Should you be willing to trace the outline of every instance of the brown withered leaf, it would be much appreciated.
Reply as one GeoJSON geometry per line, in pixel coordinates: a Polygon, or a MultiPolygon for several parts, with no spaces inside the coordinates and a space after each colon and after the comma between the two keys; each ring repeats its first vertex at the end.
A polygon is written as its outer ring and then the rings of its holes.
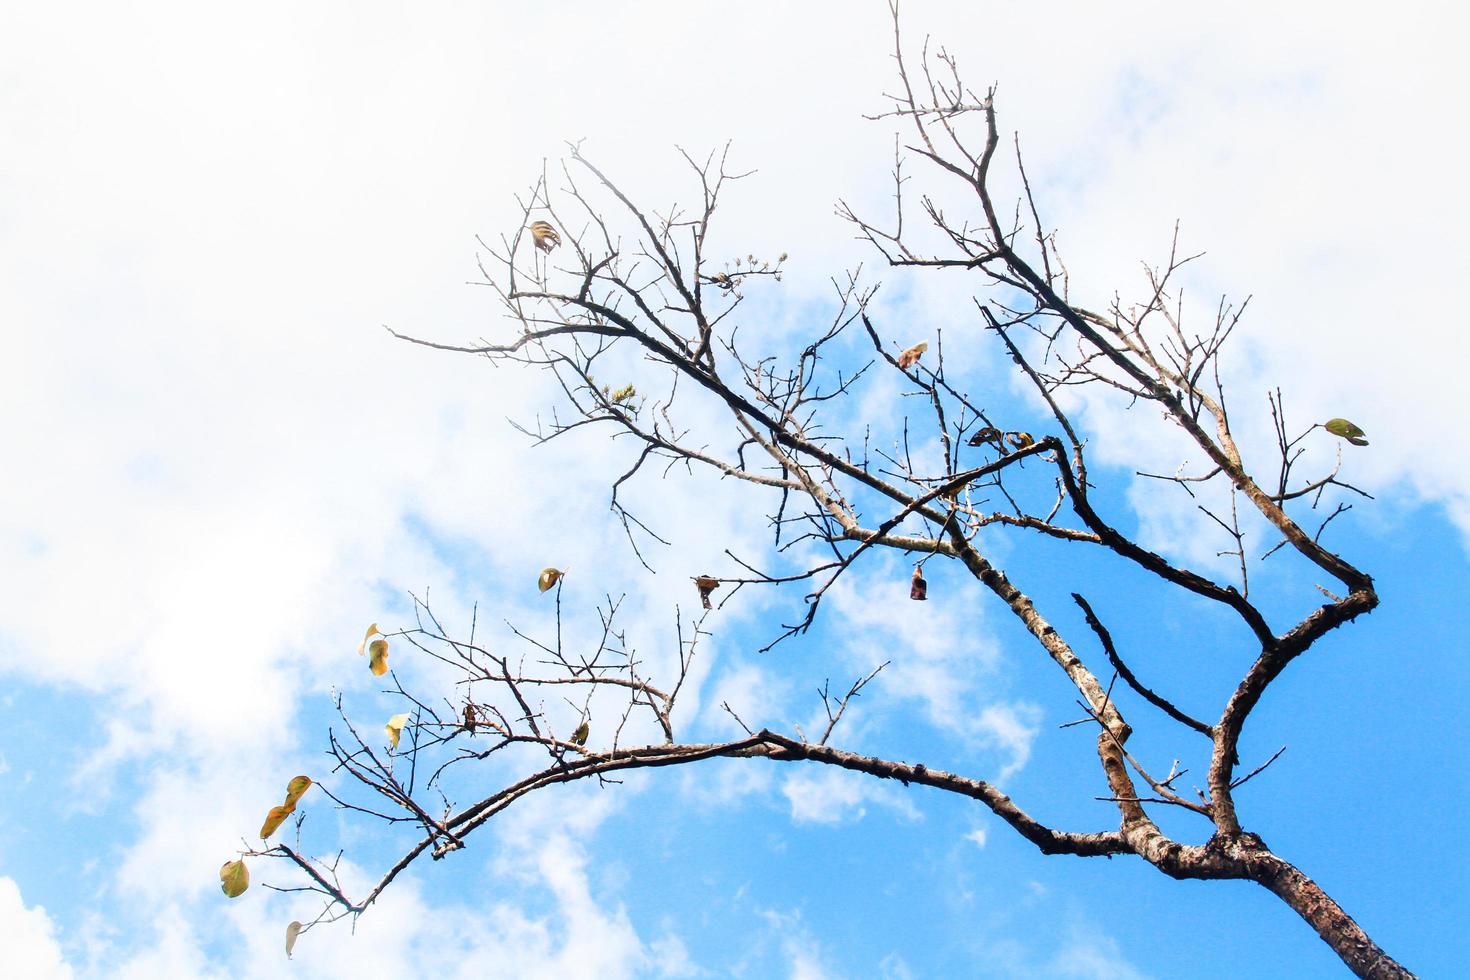
{"type": "Polygon", "coordinates": [[[917,601],[923,601],[927,600],[927,581],[922,577],[921,566],[915,565],[911,583],[910,599],[917,601]]]}
{"type": "Polygon", "coordinates": [[[530,230],[536,247],[544,252],[550,252],[562,242],[558,233],[551,224],[543,220],[539,220],[530,224],[530,230]]]}
{"type": "Polygon", "coordinates": [[[704,609],[711,609],[710,594],[721,585],[719,580],[707,574],[703,574],[693,579],[699,593],[704,609]]]}
{"type": "Polygon", "coordinates": [[[1002,445],[1002,434],[1000,430],[992,426],[986,426],[974,433],[969,439],[967,443],[970,447],[978,447],[989,442],[998,446],[1002,445]]]}
{"type": "Polygon", "coordinates": [[[921,342],[902,351],[897,359],[897,363],[900,368],[906,370],[916,364],[928,348],[927,342],[921,342]]]}

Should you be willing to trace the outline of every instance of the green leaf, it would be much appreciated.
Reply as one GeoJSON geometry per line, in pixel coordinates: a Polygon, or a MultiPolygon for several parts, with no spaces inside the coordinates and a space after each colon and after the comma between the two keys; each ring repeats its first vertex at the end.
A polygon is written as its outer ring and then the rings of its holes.
{"type": "Polygon", "coordinates": [[[1339,436],[1355,446],[1365,446],[1369,444],[1363,430],[1349,420],[1341,418],[1333,418],[1324,423],[1324,427],[1329,433],[1339,436]]]}
{"type": "Polygon", "coordinates": [[[223,893],[230,898],[234,898],[244,893],[249,884],[249,873],[242,859],[226,862],[221,868],[219,874],[223,893]]]}

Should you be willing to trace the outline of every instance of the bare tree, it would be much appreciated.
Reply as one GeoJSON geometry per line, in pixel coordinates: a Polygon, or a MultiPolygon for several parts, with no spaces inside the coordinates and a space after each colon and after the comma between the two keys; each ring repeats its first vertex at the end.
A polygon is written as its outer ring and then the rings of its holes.
{"type": "Polygon", "coordinates": [[[486,248],[481,268],[518,332],[511,341],[456,345],[403,336],[404,341],[543,370],[559,385],[558,403],[525,430],[540,442],[599,425],[635,446],[630,469],[610,475],[612,510],[641,559],[659,531],[627,507],[625,489],[638,478],[670,479],[670,469],[706,468],[766,496],[780,568],[732,554],[726,571],[693,578],[706,610],[748,587],[806,588],[790,624],[771,629],[767,649],[808,630],[834,583],[869,551],[893,548],[913,558],[912,599],[926,599],[926,563],[957,562],[1018,620],[1075,691],[1082,724],[1093,730],[1112,826],[1077,830],[1044,825],[990,781],[844,750],[833,743],[846,708],[887,664],[821,695],[828,712],[822,732],[788,734],[740,721],[744,736],[720,743],[683,742],[676,710],[711,613],[678,617],[678,647],[654,675],[619,631],[617,598],[600,608],[600,641],[588,650],[562,641],[559,574],[549,569],[541,584],[556,591],[556,636],[522,634],[513,654],[442,625],[426,600],[413,627],[391,635],[444,664],[459,681],[452,694],[421,698],[392,677],[407,743],[383,754],[345,717],[330,742],[340,780],[331,799],[361,816],[418,827],[421,835],[365,896],[348,896],[330,863],[314,858],[297,842],[246,851],[289,861],[325,901],[315,924],[364,912],[401,871],[426,854],[438,860],[522,796],[555,784],[720,758],[814,762],[974,798],[1044,853],[1083,857],[1134,855],[1173,878],[1253,880],[1298,913],[1358,976],[1409,977],[1324,890],[1242,824],[1237,791],[1276,759],[1241,761],[1240,736],[1269,685],[1325,635],[1377,606],[1372,578],[1322,544],[1323,531],[1358,491],[1332,470],[1300,478],[1304,440],[1328,434],[1290,429],[1279,391],[1268,396],[1276,452],[1249,466],[1233,434],[1219,359],[1244,309],[1222,303],[1201,333],[1187,326],[1175,283],[1189,258],[1174,252],[1149,277],[1142,301],[1093,309],[1070,298],[1066,268],[1042,219],[1018,150],[999,138],[993,93],[971,91],[944,50],[906,63],[894,4],[898,90],[883,116],[904,127],[893,170],[895,213],[880,220],[840,204],[839,212],[890,266],[963,274],[976,282],[975,325],[961,343],[997,342],[1051,414],[1044,432],[1006,428],[946,366],[944,344],[894,342],[857,274],[838,281],[831,322],[786,358],[751,354],[730,317],[748,292],[780,278],[785,258],[736,257],[711,237],[716,211],[735,180],[723,155],[688,160],[700,197],[691,209],[660,215],[637,204],[574,145],[556,177],[542,175],[522,201],[523,229],[486,248]],[[1209,600],[1239,625],[1233,635],[1254,658],[1223,705],[1198,717],[1170,699],[1171,677],[1139,678],[1090,600],[1073,592],[1091,634],[1069,637],[983,549],[977,534],[989,526],[1106,552],[1135,581],[1161,583],[1209,600]],[[1201,471],[1156,475],[1198,500],[1199,535],[1219,534],[1237,571],[1199,570],[1151,551],[1123,532],[1098,498],[1069,388],[1157,409],[1148,416],[1209,460],[1201,471]],[[1334,585],[1296,622],[1276,622],[1251,598],[1247,552],[1259,528],[1303,560],[1302,583],[1324,574],[1334,585]],[[895,372],[911,411],[894,407],[896,436],[883,444],[852,418],[848,402],[880,372],[895,372]],[[1178,761],[1166,771],[1128,749],[1136,724],[1177,735],[1178,757],[1207,760],[1206,785],[1189,794],[1178,761]],[[496,758],[518,775],[463,806],[441,791],[450,774],[496,758]],[[1199,818],[1198,844],[1165,834],[1154,815],[1169,806],[1199,818]],[[1003,206],[991,191],[998,155],[1013,158],[1020,200],[1003,206]],[[713,431],[689,421],[697,404],[718,406],[722,425],[713,431]],[[936,189],[913,200],[904,168],[913,162],[936,189]],[[860,364],[838,350],[855,339],[871,350],[860,364]],[[633,353],[641,363],[637,386],[620,380],[633,353]]]}

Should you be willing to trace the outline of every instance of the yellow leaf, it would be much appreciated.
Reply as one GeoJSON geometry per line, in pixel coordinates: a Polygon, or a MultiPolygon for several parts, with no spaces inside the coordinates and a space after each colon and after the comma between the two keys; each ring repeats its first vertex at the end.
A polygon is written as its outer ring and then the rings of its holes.
{"type": "Polygon", "coordinates": [[[380,635],[377,624],[373,622],[366,631],[363,641],[359,644],[358,651],[359,655],[364,654],[366,645],[369,639],[375,635],[380,635]]]}
{"type": "Polygon", "coordinates": [[[385,726],[385,730],[389,738],[390,746],[395,751],[398,747],[402,730],[409,719],[408,712],[392,715],[385,726]]]}
{"type": "Polygon", "coordinates": [[[584,745],[590,732],[589,721],[583,720],[576,730],[572,733],[571,740],[572,742],[579,745],[584,745]]]}
{"type": "Polygon", "coordinates": [[[300,775],[290,780],[288,784],[285,806],[292,808],[313,783],[311,779],[304,775],[300,775]]]}
{"type": "Polygon", "coordinates": [[[234,898],[244,893],[249,884],[249,873],[242,859],[224,863],[221,868],[219,874],[223,893],[230,898],[234,898]]]}
{"type": "Polygon", "coordinates": [[[294,805],[282,805],[274,807],[269,811],[260,831],[260,837],[267,840],[281,825],[294,810],[294,805]]]}
{"type": "Polygon", "coordinates": [[[384,639],[378,639],[369,644],[370,660],[370,669],[374,675],[380,676],[387,672],[388,642],[384,639]]]}
{"type": "Polygon", "coordinates": [[[538,589],[543,593],[554,587],[561,578],[564,573],[556,568],[549,567],[542,570],[538,579],[538,589]]]}
{"type": "Polygon", "coordinates": [[[288,957],[291,957],[297,937],[302,928],[302,923],[298,921],[292,921],[287,925],[285,947],[288,957]]]}

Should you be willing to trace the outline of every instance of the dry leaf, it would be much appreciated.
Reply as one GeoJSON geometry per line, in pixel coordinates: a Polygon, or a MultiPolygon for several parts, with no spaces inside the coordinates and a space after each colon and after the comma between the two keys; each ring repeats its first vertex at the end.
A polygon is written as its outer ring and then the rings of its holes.
{"type": "Polygon", "coordinates": [[[410,717],[407,712],[392,715],[384,727],[388,736],[390,747],[395,751],[398,747],[402,730],[410,717]]]}
{"type": "Polygon", "coordinates": [[[1031,434],[1023,431],[1006,433],[1006,438],[1014,448],[1018,450],[1026,448],[1034,444],[1035,441],[1031,434]]]}
{"type": "Polygon", "coordinates": [[[584,745],[590,732],[589,724],[587,720],[583,720],[576,730],[572,733],[571,741],[578,745],[584,745]]]}
{"type": "Polygon", "coordinates": [[[897,363],[900,368],[906,370],[918,362],[923,353],[927,352],[928,346],[927,342],[921,342],[902,351],[897,359],[897,363]]]}
{"type": "Polygon", "coordinates": [[[287,925],[285,947],[289,959],[291,957],[297,937],[302,928],[302,923],[298,921],[292,921],[287,925]]]}
{"type": "Polygon", "coordinates": [[[377,624],[373,623],[368,628],[362,642],[360,642],[358,650],[359,655],[364,654],[366,645],[369,639],[375,635],[379,635],[379,630],[377,624]]]}
{"type": "Polygon", "coordinates": [[[466,704],[463,713],[463,728],[471,734],[475,731],[477,720],[476,712],[473,704],[466,704]]]}
{"type": "Polygon", "coordinates": [[[303,774],[289,780],[285,802],[285,806],[293,808],[302,795],[312,786],[312,780],[303,774]]]}
{"type": "Polygon", "coordinates": [[[272,836],[285,820],[294,810],[294,805],[284,805],[274,807],[270,810],[261,828],[260,835],[261,839],[267,839],[272,836]]]}
{"type": "Polygon", "coordinates": [[[923,601],[927,600],[927,581],[922,577],[921,570],[921,566],[915,565],[911,583],[910,599],[918,601],[923,601]]]}
{"type": "Polygon", "coordinates": [[[695,578],[694,581],[705,609],[711,609],[710,594],[721,585],[719,580],[707,574],[703,574],[695,578]]]}
{"type": "Polygon", "coordinates": [[[1002,432],[996,428],[991,426],[986,426],[975,433],[970,437],[967,444],[972,447],[977,447],[986,443],[992,443],[1000,447],[1002,440],[1002,432]]]}
{"type": "Polygon", "coordinates": [[[369,645],[370,661],[370,669],[374,675],[380,676],[388,671],[388,643],[386,639],[379,639],[374,641],[369,645]]]}
{"type": "Polygon", "coordinates": [[[529,226],[536,248],[548,253],[561,243],[561,238],[552,225],[545,221],[536,221],[529,226]]]}
{"type": "Polygon", "coordinates": [[[538,579],[538,589],[543,593],[554,587],[562,577],[564,573],[556,568],[549,567],[542,570],[538,579]]]}
{"type": "Polygon", "coordinates": [[[242,859],[224,863],[221,868],[219,874],[223,893],[230,898],[234,898],[244,893],[249,884],[249,873],[242,859]]]}

